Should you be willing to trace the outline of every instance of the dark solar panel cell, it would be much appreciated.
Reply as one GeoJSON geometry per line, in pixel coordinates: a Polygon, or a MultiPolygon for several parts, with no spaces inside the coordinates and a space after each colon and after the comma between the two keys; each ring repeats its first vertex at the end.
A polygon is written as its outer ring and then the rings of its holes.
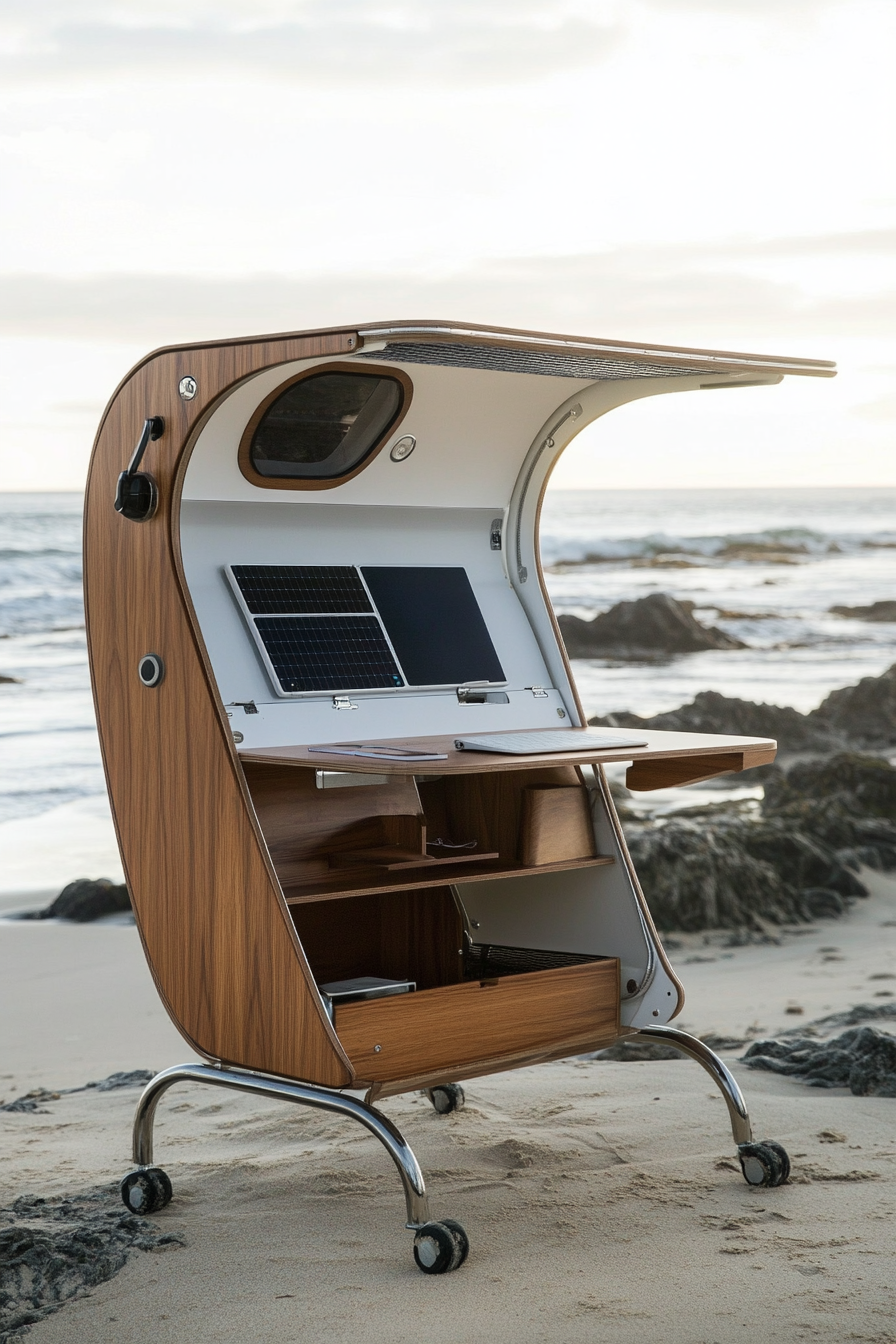
{"type": "Polygon", "coordinates": [[[376,616],[340,616],[320,617],[264,616],[256,619],[255,624],[282,690],[287,693],[322,691],[354,691],[400,687],[404,684],[376,616]]]}
{"type": "Polygon", "coordinates": [[[503,683],[506,679],[467,574],[462,567],[366,566],[361,570],[410,686],[458,685],[468,682],[503,683]]]}
{"type": "Polygon", "coordinates": [[[298,614],[371,612],[373,607],[355,568],[351,566],[309,566],[233,565],[232,572],[251,614],[293,613],[298,614]]]}

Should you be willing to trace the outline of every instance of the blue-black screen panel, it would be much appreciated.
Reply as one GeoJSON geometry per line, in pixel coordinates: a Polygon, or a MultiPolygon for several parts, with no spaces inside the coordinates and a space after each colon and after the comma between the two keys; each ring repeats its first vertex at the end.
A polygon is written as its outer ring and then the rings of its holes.
{"type": "Polygon", "coordinates": [[[374,609],[355,568],[351,566],[232,565],[231,569],[250,614],[271,614],[366,613],[374,609]]]}
{"type": "Polygon", "coordinates": [[[288,693],[323,691],[352,691],[400,687],[405,684],[376,616],[342,616],[316,617],[274,616],[255,618],[255,624],[282,691],[288,693]]]}
{"type": "Polygon", "coordinates": [[[414,686],[458,685],[469,682],[504,683],[506,678],[465,570],[461,567],[435,566],[363,567],[362,573],[409,685],[414,686]]]}

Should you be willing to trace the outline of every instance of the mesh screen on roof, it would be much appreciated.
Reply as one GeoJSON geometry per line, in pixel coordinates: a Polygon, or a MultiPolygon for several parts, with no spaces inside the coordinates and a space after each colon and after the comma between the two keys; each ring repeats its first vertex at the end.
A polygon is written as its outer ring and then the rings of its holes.
{"type": "Polygon", "coordinates": [[[413,342],[389,342],[384,349],[360,354],[359,358],[390,360],[401,363],[462,367],[587,380],[613,380],[650,377],[704,376],[715,369],[660,365],[621,358],[607,358],[485,345],[445,342],[413,342]]]}

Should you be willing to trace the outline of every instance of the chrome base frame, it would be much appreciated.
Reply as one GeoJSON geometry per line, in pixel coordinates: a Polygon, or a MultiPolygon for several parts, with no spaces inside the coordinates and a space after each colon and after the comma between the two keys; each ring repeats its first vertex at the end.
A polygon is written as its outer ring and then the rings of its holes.
{"type": "Polygon", "coordinates": [[[414,1153],[392,1121],[367,1103],[320,1086],[299,1083],[279,1077],[205,1064],[186,1064],[169,1068],[156,1075],[145,1088],[137,1105],[133,1133],[133,1156],[137,1168],[147,1168],[153,1165],[153,1128],[156,1109],[163,1094],[177,1082],[201,1083],[297,1103],[351,1118],[365,1126],[384,1146],[398,1169],[405,1195],[408,1228],[416,1229],[430,1221],[428,1199],[422,1174],[414,1153]]]}
{"type": "Polygon", "coordinates": [[[662,1042],[676,1049],[702,1066],[715,1082],[727,1104],[734,1141],[738,1146],[752,1141],[752,1127],[744,1098],[734,1077],[720,1058],[700,1040],[678,1029],[659,1025],[639,1028],[636,1035],[626,1038],[652,1043],[662,1042]]]}

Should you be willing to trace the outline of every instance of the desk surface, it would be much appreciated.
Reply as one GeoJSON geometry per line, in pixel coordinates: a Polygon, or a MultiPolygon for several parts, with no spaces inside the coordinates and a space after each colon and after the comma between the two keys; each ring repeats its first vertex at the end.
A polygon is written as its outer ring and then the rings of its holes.
{"type": "MultiPolygon", "coordinates": [[[[416,751],[445,753],[446,760],[408,760],[368,758],[328,753],[301,745],[248,749],[238,752],[243,761],[364,773],[398,775],[464,775],[503,771],[534,769],[572,764],[597,764],[725,755],[742,758],[735,768],[740,769],[769,762],[774,758],[776,743],[771,739],[692,733],[614,728],[608,731],[619,737],[629,735],[633,741],[647,740],[647,746],[534,754],[522,756],[458,750],[453,746],[456,734],[449,736],[379,740],[378,745],[407,748],[416,751]]],[[[579,730],[570,729],[571,742],[579,730]]],[[[358,740],[347,737],[342,741],[358,740]]]]}

